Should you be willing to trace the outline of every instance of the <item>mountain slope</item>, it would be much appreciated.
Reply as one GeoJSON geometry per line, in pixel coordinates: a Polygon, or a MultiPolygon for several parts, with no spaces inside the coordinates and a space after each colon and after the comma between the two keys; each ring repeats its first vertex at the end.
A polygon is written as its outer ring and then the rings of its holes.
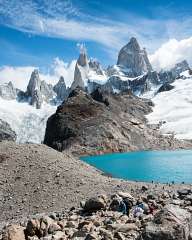
{"type": "Polygon", "coordinates": [[[25,142],[29,142],[40,143],[43,141],[46,123],[47,120],[50,115],[55,112],[57,106],[53,106],[48,104],[44,104],[41,108],[42,109],[37,109],[25,102],[19,102],[15,100],[11,100],[7,101],[1,98],[0,99],[0,119],[2,119],[8,123],[9,123],[12,129],[16,132],[17,138],[17,142],[23,143],[25,142]]]}
{"type": "Polygon", "coordinates": [[[44,142],[47,145],[61,151],[67,149],[71,149],[72,152],[79,155],[84,154],[97,154],[101,152],[113,152],[137,150],[156,149],[166,149],[187,148],[192,146],[192,145],[183,141],[179,141],[171,137],[164,137],[156,130],[149,127],[146,120],[145,115],[151,111],[152,102],[148,100],[139,98],[130,93],[118,94],[110,94],[103,92],[98,89],[90,95],[80,89],[76,89],[62,105],[58,107],[57,111],[48,119],[47,124],[44,142]]]}
{"type": "Polygon", "coordinates": [[[191,112],[192,108],[192,75],[189,75],[188,71],[183,73],[184,77],[177,80],[171,85],[175,87],[169,91],[161,92],[156,95],[152,99],[155,105],[152,112],[147,117],[150,123],[157,123],[160,121],[165,121],[160,130],[164,133],[175,133],[175,137],[182,139],[192,139],[192,116],[191,112]]]}

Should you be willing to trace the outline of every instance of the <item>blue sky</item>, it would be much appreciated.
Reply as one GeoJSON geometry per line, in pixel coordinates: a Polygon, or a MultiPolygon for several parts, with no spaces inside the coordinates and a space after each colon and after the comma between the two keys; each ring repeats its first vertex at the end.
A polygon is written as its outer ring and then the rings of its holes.
{"type": "Polygon", "coordinates": [[[0,66],[8,65],[11,66],[38,66],[42,69],[46,69],[53,61],[56,57],[66,62],[70,62],[78,56],[77,43],[85,43],[90,57],[98,58],[103,65],[113,64],[116,62],[118,50],[129,41],[130,37],[135,36],[142,46],[146,47],[149,54],[155,54],[152,59],[154,63],[162,67],[168,63],[163,62],[163,53],[167,51],[173,53],[167,59],[181,60],[187,52],[187,60],[192,54],[192,18],[191,14],[192,2],[187,0],[180,1],[180,0],[108,0],[0,0],[0,44],[1,48],[0,66]],[[170,39],[175,40],[170,43],[170,39]]]}

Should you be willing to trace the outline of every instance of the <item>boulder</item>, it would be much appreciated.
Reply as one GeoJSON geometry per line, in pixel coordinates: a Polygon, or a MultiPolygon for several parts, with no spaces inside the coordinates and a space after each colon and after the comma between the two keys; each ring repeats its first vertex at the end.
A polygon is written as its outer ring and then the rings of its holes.
{"type": "Polygon", "coordinates": [[[13,224],[14,225],[10,225],[4,229],[2,236],[2,240],[25,240],[24,228],[22,226],[13,224]]]}
{"type": "Polygon", "coordinates": [[[88,199],[85,203],[84,210],[89,212],[96,211],[103,209],[105,209],[107,205],[106,200],[103,196],[97,196],[99,197],[95,197],[88,199]]]}
{"type": "Polygon", "coordinates": [[[153,222],[149,222],[145,228],[145,229],[142,235],[143,239],[144,240],[163,240],[167,239],[172,240],[188,240],[188,239],[190,232],[190,228],[191,214],[178,206],[169,204],[171,205],[166,206],[154,216],[154,218],[153,222]]]}
{"type": "Polygon", "coordinates": [[[30,219],[27,223],[26,230],[26,234],[29,236],[34,236],[38,235],[36,236],[41,236],[40,231],[40,226],[41,228],[40,221],[37,219],[30,219]]]}

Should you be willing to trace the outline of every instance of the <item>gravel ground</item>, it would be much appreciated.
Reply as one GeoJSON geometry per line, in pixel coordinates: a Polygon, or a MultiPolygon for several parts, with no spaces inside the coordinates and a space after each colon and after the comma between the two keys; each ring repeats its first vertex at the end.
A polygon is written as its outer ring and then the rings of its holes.
{"type": "Polygon", "coordinates": [[[179,189],[188,188],[192,188],[192,185],[169,185],[146,183],[126,181],[105,176],[99,171],[78,159],[73,157],[68,152],[62,153],[58,152],[44,145],[28,144],[17,144],[13,142],[1,142],[0,147],[0,222],[23,217],[33,214],[39,213],[65,210],[73,206],[78,206],[80,201],[99,194],[112,194],[121,190],[129,192],[137,197],[141,192],[141,188],[144,184],[149,187],[148,192],[154,194],[166,190],[174,191],[179,189]]]}

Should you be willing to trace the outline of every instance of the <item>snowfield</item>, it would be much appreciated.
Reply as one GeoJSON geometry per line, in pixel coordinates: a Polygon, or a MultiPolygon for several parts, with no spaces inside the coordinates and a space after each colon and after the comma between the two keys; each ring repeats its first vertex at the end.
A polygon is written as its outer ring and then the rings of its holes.
{"type": "Polygon", "coordinates": [[[40,143],[43,141],[45,132],[46,124],[48,117],[53,114],[56,110],[56,106],[53,106],[48,104],[44,104],[41,109],[36,109],[35,107],[31,106],[27,103],[18,102],[15,100],[5,100],[1,98],[0,99],[0,119],[2,119],[10,124],[11,128],[16,132],[17,136],[17,142],[22,143],[28,142],[35,143],[40,143]]]}
{"type": "Polygon", "coordinates": [[[149,123],[157,123],[160,121],[166,121],[166,123],[162,125],[161,129],[162,133],[174,133],[176,138],[181,139],[192,139],[192,76],[190,76],[185,72],[182,75],[188,78],[184,79],[181,78],[177,80],[172,84],[175,88],[170,91],[160,93],[152,98],[153,103],[154,102],[155,106],[152,113],[147,116],[149,123]]]}

